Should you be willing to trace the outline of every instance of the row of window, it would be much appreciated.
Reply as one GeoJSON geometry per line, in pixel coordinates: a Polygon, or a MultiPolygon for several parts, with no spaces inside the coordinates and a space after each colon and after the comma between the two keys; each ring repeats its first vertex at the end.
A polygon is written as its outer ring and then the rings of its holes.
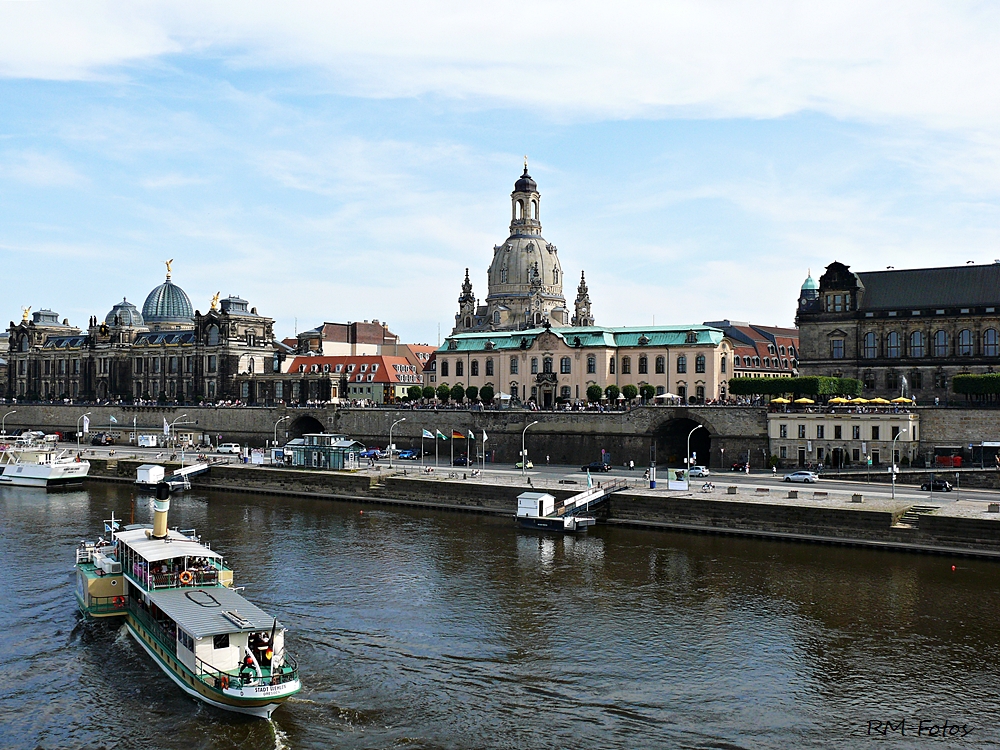
{"type": "MultiPolygon", "coordinates": [[[[763,360],[759,357],[754,357],[746,356],[742,358],[743,366],[748,368],[752,366],[758,368],[762,366],[765,368],[778,368],[789,369],[789,360],[776,357],[772,358],[764,357],[763,360]]],[[[734,363],[736,367],[740,366],[740,358],[738,355],[734,357],[734,363]]],[[[797,361],[793,359],[791,365],[796,367],[797,361]]]]}
{"type": "MultiPolygon", "coordinates": [[[[862,440],[862,425],[851,425],[851,439],[862,440]]],[[[882,439],[879,425],[870,425],[870,440],[878,440],[882,439]]],[[[814,439],[826,439],[825,430],[825,425],[816,424],[814,439]]],[[[802,439],[808,439],[806,424],[797,424],[797,438],[802,439]]],[[[843,439],[843,430],[841,425],[834,425],[832,439],[837,440],[843,439]]],[[[779,429],[779,438],[788,438],[788,424],[780,424],[779,429]]],[[[892,425],[890,439],[896,439],[900,434],[900,427],[892,425]]],[[[917,440],[916,426],[914,426],[912,439],[917,440]]]]}
{"type": "MultiPolygon", "coordinates": [[[[643,355],[637,358],[637,374],[649,374],[648,356],[643,355]]],[[[541,373],[554,373],[554,358],[545,356],[541,362],[541,373]]],[[[654,366],[656,374],[666,374],[666,359],[663,355],[655,357],[654,366]]],[[[621,374],[632,374],[632,357],[624,356],[620,361],[621,374]]],[[[572,374],[572,358],[562,357],[559,364],[561,374],[572,374]]],[[[586,374],[597,374],[597,357],[590,354],[587,358],[586,374]]],[[[706,373],[706,357],[698,354],[695,358],[695,373],[706,373]]],[[[676,372],[687,373],[687,355],[679,355],[676,359],[676,372]]],[[[473,358],[470,362],[470,376],[475,377],[480,375],[480,361],[473,358]]],[[[514,376],[519,372],[519,357],[511,356],[509,373],[514,376]]],[[[450,377],[449,360],[441,360],[439,374],[443,377],[450,377]]],[[[485,373],[487,377],[494,375],[494,358],[486,358],[485,363],[485,373]]],[[[464,360],[455,360],[455,377],[464,377],[464,360]]],[[[533,356],[530,360],[531,374],[539,374],[539,358],[533,356]]],[[[610,358],[609,363],[609,374],[616,374],[617,358],[610,358]]],[[[727,372],[726,357],[722,356],[720,369],[723,374],[727,372]]]]}
{"type": "Polygon", "coordinates": [[[774,355],[780,353],[782,357],[788,354],[792,357],[796,357],[796,350],[794,346],[789,346],[786,351],[786,347],[782,345],[777,348],[772,344],[767,344],[768,354],[774,355]]]}
{"type": "MultiPolygon", "coordinates": [[[[327,373],[331,371],[331,365],[327,363],[322,365],[314,364],[308,366],[304,364],[300,364],[298,368],[299,373],[309,372],[314,373],[320,372],[327,373]]],[[[332,367],[334,373],[340,373],[345,371],[345,366],[342,364],[337,364],[332,367]]],[[[357,366],[353,364],[346,365],[346,373],[353,374],[357,366]]],[[[360,364],[360,373],[367,373],[369,364],[360,364]]],[[[373,363],[371,366],[371,373],[378,372],[379,364],[373,363]]],[[[395,366],[398,372],[400,366],[395,366]]]]}
{"type": "MultiPolygon", "coordinates": [[[[1000,333],[994,328],[984,330],[979,336],[969,329],[962,329],[953,340],[945,330],[937,330],[929,340],[923,331],[912,331],[907,338],[895,331],[888,332],[881,341],[876,333],[867,331],[862,338],[861,354],[863,358],[874,359],[881,355],[887,358],[897,358],[905,356],[918,358],[926,356],[928,348],[934,357],[961,356],[974,356],[978,351],[981,356],[994,357],[1000,355],[1000,333]]],[[[844,343],[842,339],[832,339],[832,358],[839,359],[844,358],[844,343]]]]}

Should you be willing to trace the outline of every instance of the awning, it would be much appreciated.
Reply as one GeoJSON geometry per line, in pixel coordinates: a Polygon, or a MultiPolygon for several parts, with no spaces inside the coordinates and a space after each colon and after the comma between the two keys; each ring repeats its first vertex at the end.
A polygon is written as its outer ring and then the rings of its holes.
{"type": "Polygon", "coordinates": [[[116,537],[124,543],[146,561],[154,562],[181,557],[221,558],[222,555],[187,537],[174,530],[170,530],[166,540],[146,538],[146,528],[139,528],[118,533],[116,537]]]}
{"type": "Polygon", "coordinates": [[[198,638],[226,633],[271,630],[275,619],[230,588],[216,587],[212,588],[197,588],[152,590],[148,599],[193,637],[198,638]]]}

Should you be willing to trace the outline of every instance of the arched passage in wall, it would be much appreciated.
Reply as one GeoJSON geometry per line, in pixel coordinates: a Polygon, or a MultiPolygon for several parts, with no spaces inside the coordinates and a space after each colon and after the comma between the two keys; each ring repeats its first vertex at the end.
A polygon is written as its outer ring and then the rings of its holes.
{"type": "MultiPolygon", "coordinates": [[[[325,433],[325,428],[321,422],[315,418],[310,416],[301,416],[291,422],[288,428],[288,437],[291,439],[300,438],[306,434],[325,433]]],[[[278,428],[280,434],[281,425],[278,428]]]]}
{"type": "Polygon", "coordinates": [[[687,449],[689,433],[693,465],[709,465],[711,445],[713,434],[708,427],[690,418],[682,417],[665,421],[655,431],[657,465],[678,468],[683,468],[687,449]],[[694,429],[701,425],[701,429],[694,429]]]}

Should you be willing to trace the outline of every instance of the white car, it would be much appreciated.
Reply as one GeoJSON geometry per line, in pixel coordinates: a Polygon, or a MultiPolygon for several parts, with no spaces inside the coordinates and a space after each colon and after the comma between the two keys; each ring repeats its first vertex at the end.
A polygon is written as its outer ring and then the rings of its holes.
{"type": "Polygon", "coordinates": [[[710,471],[707,467],[703,466],[696,466],[691,467],[689,474],[689,476],[693,478],[710,476],[710,471]]]}
{"type": "Polygon", "coordinates": [[[787,482],[816,483],[819,478],[818,474],[810,471],[799,471],[784,475],[783,480],[787,482]]]}
{"type": "Polygon", "coordinates": [[[240,444],[236,443],[223,443],[218,446],[216,452],[218,453],[241,454],[241,448],[240,444]]]}

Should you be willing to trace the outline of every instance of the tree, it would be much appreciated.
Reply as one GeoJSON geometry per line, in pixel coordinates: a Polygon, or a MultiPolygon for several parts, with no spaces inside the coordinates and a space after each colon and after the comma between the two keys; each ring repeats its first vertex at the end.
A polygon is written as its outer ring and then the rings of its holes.
{"type": "Polygon", "coordinates": [[[613,402],[617,400],[620,394],[620,390],[617,385],[611,384],[605,388],[604,393],[608,400],[613,402]]]}
{"type": "Polygon", "coordinates": [[[652,401],[655,397],[655,389],[652,385],[646,384],[640,387],[640,394],[644,402],[652,401]]]}
{"type": "Polygon", "coordinates": [[[451,389],[446,384],[442,384],[437,387],[436,394],[437,398],[443,403],[447,403],[450,397],[451,389]]]}
{"type": "Polygon", "coordinates": [[[435,389],[430,385],[422,387],[422,395],[424,399],[433,399],[436,394],[435,389]]]}
{"type": "Polygon", "coordinates": [[[634,400],[638,395],[638,390],[636,386],[631,384],[626,384],[622,389],[622,393],[628,401],[634,400]]]}
{"type": "Polygon", "coordinates": [[[409,387],[408,392],[408,398],[411,400],[418,400],[422,397],[423,393],[423,389],[419,385],[414,385],[409,387]]]}
{"type": "Polygon", "coordinates": [[[464,400],[465,396],[465,391],[464,387],[460,384],[455,384],[450,390],[450,395],[453,400],[460,403],[464,400]]]}
{"type": "Polygon", "coordinates": [[[587,400],[591,402],[599,402],[602,396],[602,391],[599,385],[593,384],[588,387],[586,392],[587,400]]]}
{"type": "Polygon", "coordinates": [[[479,398],[480,394],[479,389],[475,386],[469,386],[465,393],[466,397],[471,401],[475,401],[479,398]]]}
{"type": "Polygon", "coordinates": [[[479,396],[482,402],[486,404],[491,404],[495,396],[495,392],[493,386],[489,385],[485,385],[479,392],[479,396]]]}

